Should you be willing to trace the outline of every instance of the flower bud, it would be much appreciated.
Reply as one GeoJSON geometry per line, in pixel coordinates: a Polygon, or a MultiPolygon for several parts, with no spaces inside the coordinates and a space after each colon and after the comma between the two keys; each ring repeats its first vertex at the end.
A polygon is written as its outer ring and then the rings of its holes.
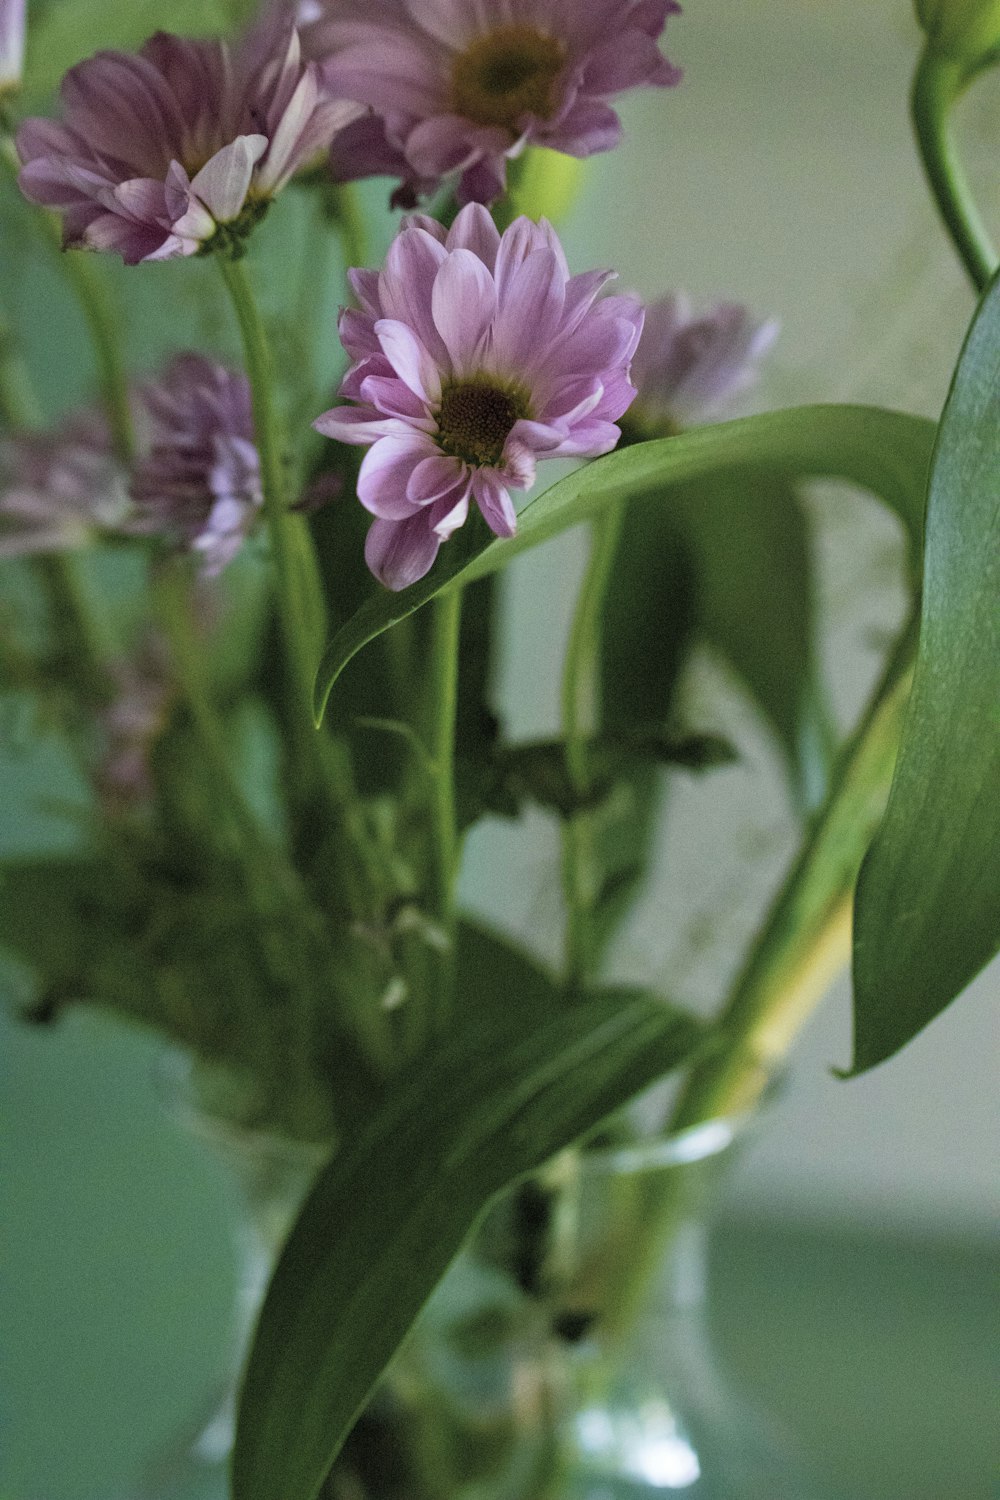
{"type": "Polygon", "coordinates": [[[19,87],[23,69],[26,21],[26,0],[0,0],[0,96],[19,87]]]}
{"type": "Polygon", "coordinates": [[[915,0],[918,21],[924,30],[932,50],[957,62],[974,63],[982,60],[991,52],[1000,47],[1000,0],[915,0]]]}

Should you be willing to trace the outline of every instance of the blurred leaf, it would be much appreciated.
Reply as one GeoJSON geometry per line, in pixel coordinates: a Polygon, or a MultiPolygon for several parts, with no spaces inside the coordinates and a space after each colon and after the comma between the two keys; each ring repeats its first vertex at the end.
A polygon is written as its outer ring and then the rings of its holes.
{"type": "Polygon", "coordinates": [[[655,765],[680,767],[692,771],[706,771],[735,761],[734,747],[717,736],[691,734],[679,738],[654,726],[598,735],[587,742],[589,781],[586,793],[581,795],[567,769],[565,740],[557,739],[497,747],[490,759],[469,767],[466,800],[471,803],[462,822],[470,822],[484,810],[503,816],[517,816],[527,800],[567,818],[602,801],[637,770],[655,765]]]}
{"type": "MultiPolygon", "coordinates": [[[[672,722],[675,690],[691,643],[694,621],[694,582],[691,561],[673,522],[670,505],[652,506],[640,500],[626,503],[601,615],[598,703],[601,729],[612,732],[656,721],[662,725],[672,722]]],[[[635,761],[620,781],[616,799],[591,820],[591,846],[598,873],[590,926],[594,960],[598,959],[629,910],[648,868],[665,781],[655,763],[635,761]]]]}
{"type": "Polygon", "coordinates": [[[994,280],[974,319],[945,409],[933,463],[928,507],[922,618],[914,684],[886,815],[862,869],[855,901],[855,1071],[862,1071],[892,1055],[948,1005],[1000,947],[1000,451],[997,397],[1000,387],[1000,280],[994,280]]]}
{"type": "MultiPolygon", "coordinates": [[[[732,471],[677,485],[662,506],[633,501],[626,509],[603,613],[601,648],[601,715],[606,728],[670,718],[677,681],[689,649],[696,639],[707,640],[731,663],[779,737],[799,806],[810,807],[821,802],[830,769],[829,719],[815,663],[812,563],[805,519],[794,486],[780,474],[732,471]]],[[[646,766],[632,766],[613,813],[596,822],[594,840],[601,892],[592,920],[598,951],[610,940],[648,866],[663,781],[646,766]]]]}
{"type": "Polygon", "coordinates": [[[914,499],[927,466],[935,428],[925,419],[865,407],[831,406],[794,409],[701,428],[674,437],[633,445],[579,469],[532,501],[520,514],[517,537],[507,540],[483,540],[481,529],[469,524],[448,543],[428,576],[400,593],[376,592],[334,636],[318,671],[314,702],[317,719],[321,718],[334,683],[350,659],[364,646],[446,589],[462,587],[503,567],[522,552],[595,515],[622,498],[655,496],[665,503],[675,486],[708,476],[737,471],[781,472],[790,477],[824,476],[845,478],[876,494],[900,515],[913,543],[919,544],[923,517],[914,499]]]}
{"type": "Polygon", "coordinates": [[[655,998],[631,993],[597,994],[566,1005],[551,981],[536,970],[525,997],[510,981],[512,966],[505,943],[489,938],[477,961],[460,963],[459,987],[468,1021],[421,1061],[322,1173],[285,1248],[267,1295],[244,1384],[233,1464],[235,1500],[312,1500],[359,1412],[427,1298],[494,1194],[591,1130],[636,1093],[686,1058],[704,1040],[705,1031],[655,998]]]}
{"type": "Polygon", "coordinates": [[[779,474],[739,473],[682,487],[668,508],[691,554],[694,576],[695,628],[727,658],[771,724],[783,748],[798,801],[805,808],[821,802],[830,770],[829,717],[815,659],[813,572],[807,525],[795,487],[779,474]]]}
{"type": "Polygon", "coordinates": [[[30,16],[24,89],[27,106],[36,108],[54,91],[67,68],[100,49],[134,50],[160,28],[191,37],[227,31],[234,18],[236,6],[228,0],[127,0],[59,0],[46,6],[39,19],[30,16]]]}

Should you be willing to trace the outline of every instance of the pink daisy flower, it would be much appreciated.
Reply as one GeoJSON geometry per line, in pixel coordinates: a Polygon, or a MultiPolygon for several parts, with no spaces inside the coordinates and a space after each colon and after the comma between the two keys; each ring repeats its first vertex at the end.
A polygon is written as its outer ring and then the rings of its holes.
{"type": "Polygon", "coordinates": [[[484,0],[325,0],[321,19],[304,30],[304,46],[322,62],[325,79],[335,94],[369,105],[378,119],[354,125],[334,152],[333,168],[342,178],[398,172],[403,179],[399,202],[429,190],[444,177],[459,173],[458,200],[491,203],[505,191],[507,160],[532,142],[579,157],[614,148],[621,137],[621,123],[608,101],[625,89],[641,85],[669,86],[678,83],[681,72],[660,53],[657,43],[669,16],[681,10],[677,0],[484,0]]]}
{"type": "Polygon", "coordinates": [[[493,533],[504,538],[514,534],[517,522],[509,490],[532,487],[537,458],[597,456],[613,449],[621,433],[615,422],[635,396],[628,369],[644,321],[640,303],[629,296],[597,297],[614,273],[598,271],[572,276],[552,226],[520,217],[500,236],[486,208],[474,204],[462,209],[450,231],[422,215],[405,221],[380,272],[354,270],[350,278],[361,309],[341,312],[341,339],[353,361],[338,393],[356,405],[335,407],[313,423],[321,433],[341,441],[371,446],[360,468],[358,499],[376,518],[367,534],[366,559],[374,574],[391,589],[401,590],[429,571],[441,543],[465,522],[473,499],[493,533]]]}
{"type": "Polygon", "coordinates": [[[644,330],[632,364],[632,377],[637,389],[636,401],[628,416],[628,426],[644,432],[679,429],[705,420],[757,380],[759,362],[772,346],[779,332],[777,320],[756,321],[744,305],[721,302],[702,315],[694,315],[684,294],[675,294],[646,305],[644,330]]]}
{"type": "Polygon", "coordinates": [[[135,55],[104,51],[70,69],[61,85],[64,123],[38,118],[25,120],[16,137],[23,165],[18,182],[28,199],[62,212],[65,244],[118,252],[127,264],[193,254],[206,247],[235,249],[296,170],[329,147],[335,134],[361,112],[357,105],[333,100],[321,88],[316,64],[302,62],[298,33],[288,22],[271,22],[251,34],[234,50],[221,40],[190,41],[159,32],[135,55]]]}

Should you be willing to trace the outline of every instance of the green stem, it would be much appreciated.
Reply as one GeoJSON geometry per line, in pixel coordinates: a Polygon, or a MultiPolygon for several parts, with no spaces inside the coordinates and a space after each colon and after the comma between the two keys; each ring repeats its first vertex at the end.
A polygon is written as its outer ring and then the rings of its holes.
{"type": "Polygon", "coordinates": [[[52,628],[57,642],[60,660],[81,698],[90,707],[100,707],[108,701],[110,689],[106,668],[108,660],[113,653],[94,611],[77,559],[65,553],[54,553],[35,558],[36,570],[46,594],[52,628]]]}
{"type": "Polygon", "coordinates": [[[818,814],[802,850],[780,890],[719,1022],[725,1042],[694,1069],[677,1103],[669,1128],[676,1131],[712,1118],[740,1114],[754,1107],[798,1032],[850,955],[852,894],[860,865],[884,809],[908,698],[917,634],[915,618],[904,630],[862,722],[844,750],[828,798],[818,814]]]}
{"type": "Polygon", "coordinates": [[[84,251],[68,251],[62,257],[67,275],[75,291],[89,329],[98,365],[99,384],[111,431],[114,448],[122,462],[130,464],[135,452],[135,438],[129,399],[127,373],[119,334],[120,320],[100,272],[84,251]]]}
{"type": "Polygon", "coordinates": [[[438,978],[441,994],[430,1012],[444,1022],[451,1008],[456,944],[455,890],[458,861],[458,841],[455,790],[455,747],[458,695],[458,674],[462,595],[460,590],[435,600],[432,609],[429,678],[427,686],[425,742],[435,770],[431,779],[429,904],[433,914],[441,928],[445,944],[438,978]]]}
{"type": "Polygon", "coordinates": [[[198,638],[193,613],[192,574],[188,559],[172,558],[154,566],[151,585],[157,619],[169,645],[173,674],[198,742],[203,767],[215,786],[220,812],[227,813],[245,847],[256,848],[260,837],[256,821],[233,772],[232,760],[223,725],[216,710],[206,673],[204,643],[198,638]]]}
{"type": "Polygon", "coordinates": [[[992,278],[998,264],[998,256],[990,234],[981,218],[949,128],[949,118],[954,105],[976,75],[959,64],[936,55],[929,49],[922,55],[914,80],[911,103],[913,123],[927,178],[942,218],[976,290],[981,292],[992,278]]]}
{"type": "MultiPolygon", "coordinates": [[[[602,612],[608,581],[618,545],[624,514],[624,502],[619,502],[593,521],[591,553],[580,590],[568,640],[562,680],[561,704],[567,773],[576,795],[583,800],[589,788],[588,742],[596,728],[602,612]]],[[[589,974],[592,961],[592,916],[595,897],[592,814],[583,810],[564,820],[562,832],[562,878],[567,920],[565,978],[568,987],[579,986],[589,974]]]]}
{"type": "Polygon", "coordinates": [[[335,762],[324,756],[310,720],[313,682],[325,632],[325,610],[315,554],[304,518],[289,509],[286,480],[285,440],[275,399],[272,359],[264,326],[242,261],[217,257],[239,323],[252,398],[255,434],[260,460],[267,522],[277,576],[277,606],[294,697],[291,709],[292,733],[301,767],[312,778],[322,763],[328,770],[335,762]]]}

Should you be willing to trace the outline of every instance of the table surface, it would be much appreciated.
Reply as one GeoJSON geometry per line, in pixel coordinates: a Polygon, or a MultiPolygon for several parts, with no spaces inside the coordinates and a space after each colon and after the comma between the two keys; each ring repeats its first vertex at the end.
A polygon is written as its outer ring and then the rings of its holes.
{"type": "MultiPolygon", "coordinates": [[[[0,1165],[5,1268],[0,1294],[4,1349],[0,1371],[0,1500],[125,1500],[135,1495],[143,1458],[174,1436],[223,1364],[232,1294],[233,1246],[220,1199],[220,1171],[167,1120],[150,1083],[158,1044],[82,1015],[50,1032],[0,1024],[2,1139],[0,1165]]],[[[723,1219],[714,1236],[712,1317],[719,1351],[733,1379],[796,1433],[837,1492],[854,1500],[992,1500],[998,1493],[996,1250],[979,1241],[906,1238],[844,1224],[752,1223],[723,1219]]]]}

